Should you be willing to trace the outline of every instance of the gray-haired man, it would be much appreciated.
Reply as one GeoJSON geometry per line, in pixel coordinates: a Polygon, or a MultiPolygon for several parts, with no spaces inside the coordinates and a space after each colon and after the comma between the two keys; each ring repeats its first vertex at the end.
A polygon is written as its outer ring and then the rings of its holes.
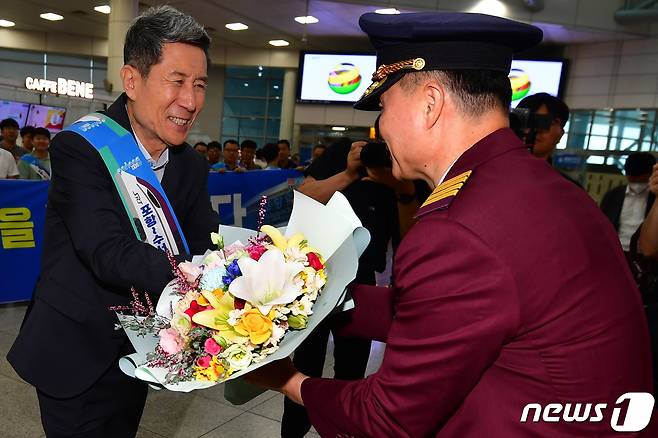
{"type": "Polygon", "coordinates": [[[104,114],[91,114],[60,133],[53,139],[50,150],[53,175],[47,209],[41,275],[21,330],[7,357],[20,376],[37,388],[43,426],[48,437],[130,437],[136,434],[147,393],[146,384],[122,374],[118,366],[118,358],[132,350],[124,333],[113,329],[117,319],[108,307],[128,305],[131,298],[130,287],[149,292],[154,300],[171,277],[170,267],[164,249],[181,256],[203,252],[210,246],[209,233],[218,227],[218,216],[211,208],[207,191],[208,162],[184,142],[189,131],[204,102],[207,72],[209,37],[195,19],[167,6],[151,8],[135,21],[127,33],[124,48],[125,64],[121,71],[125,91],[104,114]]]}

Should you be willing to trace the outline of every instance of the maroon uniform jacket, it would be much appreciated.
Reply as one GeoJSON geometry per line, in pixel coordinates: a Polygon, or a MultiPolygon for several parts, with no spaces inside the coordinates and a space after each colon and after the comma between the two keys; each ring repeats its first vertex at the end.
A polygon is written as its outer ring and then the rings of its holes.
{"type": "MultiPolygon", "coordinates": [[[[358,285],[353,290],[356,306],[343,334],[358,335],[387,342],[382,366],[375,374],[356,382],[309,378],[302,383],[302,397],[313,424],[323,437],[546,437],[620,436],[610,425],[616,399],[626,392],[650,392],[652,385],[648,334],[643,308],[613,227],[585,192],[558,174],[545,162],[532,156],[509,129],[500,129],[481,140],[460,157],[417,215],[418,220],[400,245],[394,264],[395,287],[389,289],[358,285]],[[587,404],[607,403],[602,421],[534,422],[535,410],[530,411],[526,422],[520,422],[526,404],[581,403],[581,416],[587,404]]],[[[628,433],[623,436],[649,436],[646,429],[640,434],[628,433]]],[[[593,405],[587,420],[596,416],[593,405]]]]}

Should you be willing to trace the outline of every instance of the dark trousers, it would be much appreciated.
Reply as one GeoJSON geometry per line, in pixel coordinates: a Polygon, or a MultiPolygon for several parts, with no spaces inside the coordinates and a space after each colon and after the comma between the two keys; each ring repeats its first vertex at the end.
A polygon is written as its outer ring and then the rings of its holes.
{"type": "Polygon", "coordinates": [[[37,390],[43,428],[48,438],[130,438],[135,437],[142,414],[147,394],[147,385],[143,382],[125,375],[119,368],[117,363],[104,374],[96,384],[78,396],[63,399],[51,397],[37,390]]]}
{"type": "MultiPolygon", "coordinates": [[[[357,380],[364,377],[370,351],[371,341],[354,338],[349,338],[334,336],[334,378],[344,380],[357,380]]],[[[328,339],[333,319],[329,317],[317,327],[295,351],[293,362],[297,370],[311,377],[321,377],[323,371],[328,339]]],[[[309,432],[311,425],[305,408],[285,397],[281,429],[281,438],[301,438],[309,432]]]]}

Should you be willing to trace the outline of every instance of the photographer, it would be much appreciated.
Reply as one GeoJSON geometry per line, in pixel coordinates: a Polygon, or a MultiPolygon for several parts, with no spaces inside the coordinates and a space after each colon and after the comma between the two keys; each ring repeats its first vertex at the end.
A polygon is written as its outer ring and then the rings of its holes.
{"type": "Polygon", "coordinates": [[[548,122],[544,125],[529,128],[534,129],[534,141],[526,142],[532,145],[532,152],[536,157],[547,160],[552,165],[552,156],[555,149],[564,134],[564,129],[569,117],[569,108],[563,101],[547,93],[538,93],[533,95],[526,97],[518,104],[517,108],[524,108],[528,110],[533,117],[542,116],[548,122]]]}
{"type": "MultiPolygon", "coordinates": [[[[399,181],[392,177],[390,156],[384,144],[360,142],[353,143],[344,137],[328,148],[325,153],[312,163],[306,171],[306,178],[299,191],[321,202],[327,202],[336,191],[342,191],[364,226],[371,233],[371,241],[359,261],[356,282],[375,285],[375,271],[382,272],[386,266],[386,255],[389,241],[393,240],[393,248],[397,247],[401,233],[399,210],[408,216],[402,220],[404,232],[411,224],[411,216],[418,207],[413,183],[399,181]]],[[[371,341],[334,336],[334,366],[335,378],[343,380],[356,380],[364,377],[370,351],[371,341]]],[[[304,342],[295,352],[294,365],[308,375],[322,376],[329,333],[343,315],[338,314],[325,320],[304,342]]],[[[311,425],[304,407],[285,398],[281,432],[283,438],[302,438],[309,430],[311,425]]]]}

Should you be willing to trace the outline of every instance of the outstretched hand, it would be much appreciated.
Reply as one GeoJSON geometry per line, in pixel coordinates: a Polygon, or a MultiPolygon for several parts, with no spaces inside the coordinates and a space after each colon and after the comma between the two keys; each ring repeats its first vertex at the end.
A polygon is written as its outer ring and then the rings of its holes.
{"type": "Polygon", "coordinates": [[[272,362],[249,373],[244,376],[245,380],[253,384],[280,392],[298,404],[303,405],[301,394],[301,383],[308,377],[296,370],[290,358],[284,359],[272,362]]]}

